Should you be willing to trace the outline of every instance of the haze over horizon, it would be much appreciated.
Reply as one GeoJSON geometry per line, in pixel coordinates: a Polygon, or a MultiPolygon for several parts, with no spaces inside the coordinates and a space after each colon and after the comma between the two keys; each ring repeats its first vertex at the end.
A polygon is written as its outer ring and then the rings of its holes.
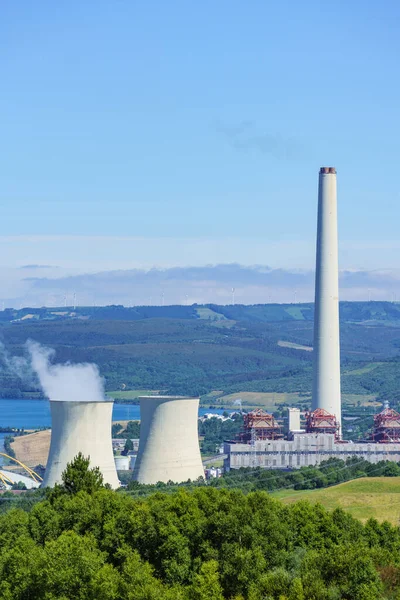
{"type": "MultiPolygon", "coordinates": [[[[71,270],[67,273],[61,269],[43,265],[29,265],[6,272],[0,269],[0,277],[8,277],[10,282],[0,299],[1,308],[72,306],[76,304],[82,306],[120,304],[125,306],[175,304],[229,304],[233,302],[232,291],[234,287],[235,304],[297,303],[314,301],[314,271],[310,269],[277,269],[260,265],[246,266],[233,263],[225,264],[185,267],[119,270],[82,273],[71,270]]],[[[341,270],[340,275],[340,299],[363,301],[371,300],[390,301],[400,301],[400,269],[370,270],[341,270]]]]}

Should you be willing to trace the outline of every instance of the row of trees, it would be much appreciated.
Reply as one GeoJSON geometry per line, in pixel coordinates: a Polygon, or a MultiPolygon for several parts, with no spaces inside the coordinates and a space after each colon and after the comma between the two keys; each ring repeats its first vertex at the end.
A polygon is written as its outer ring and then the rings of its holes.
{"type": "MultiPolygon", "coordinates": [[[[226,440],[234,440],[243,425],[243,415],[236,413],[229,419],[225,420],[215,417],[210,418],[203,421],[199,420],[198,432],[202,439],[201,444],[201,449],[204,454],[215,454],[218,450],[219,446],[226,440]]],[[[228,413],[224,413],[224,416],[228,416],[228,413]]]]}
{"type": "Polygon", "coordinates": [[[298,490],[323,488],[362,477],[400,477],[400,463],[383,460],[373,464],[361,458],[350,458],[345,461],[335,458],[331,458],[315,466],[302,467],[293,471],[288,472],[277,470],[243,468],[231,471],[219,480],[215,481],[213,485],[222,487],[227,486],[233,486],[248,491],[262,490],[273,491],[292,488],[298,490]]]}
{"type": "MultiPolygon", "coordinates": [[[[257,491],[263,491],[272,492],[284,490],[300,490],[325,488],[362,477],[400,477],[400,463],[388,461],[383,461],[373,464],[361,458],[350,458],[345,461],[335,458],[331,458],[316,466],[302,467],[292,471],[283,471],[278,469],[248,468],[243,468],[232,470],[218,479],[211,479],[206,485],[216,488],[233,489],[240,490],[246,493],[257,491]]],[[[175,484],[171,482],[169,484],[161,483],[150,485],[141,484],[126,477],[124,481],[127,485],[128,491],[137,496],[147,496],[157,490],[173,491],[179,488],[192,489],[205,486],[204,480],[175,484]]]]}

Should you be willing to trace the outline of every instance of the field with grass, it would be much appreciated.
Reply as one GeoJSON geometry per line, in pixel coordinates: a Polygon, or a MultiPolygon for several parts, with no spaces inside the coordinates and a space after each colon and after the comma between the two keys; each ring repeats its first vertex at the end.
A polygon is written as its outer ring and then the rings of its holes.
{"type": "Polygon", "coordinates": [[[243,407],[249,408],[254,407],[262,407],[272,411],[276,409],[277,405],[284,403],[291,404],[295,404],[299,402],[305,402],[311,398],[302,396],[297,393],[250,392],[246,391],[242,391],[236,393],[220,396],[217,403],[226,406],[233,406],[238,403],[238,400],[241,400],[243,407]]]}
{"type": "Polygon", "coordinates": [[[385,363],[379,362],[375,362],[373,363],[369,363],[359,368],[349,370],[344,373],[345,376],[364,375],[371,372],[378,367],[383,365],[385,363]]]}
{"type": "MultiPolygon", "coordinates": [[[[202,398],[202,404],[212,403],[228,407],[234,407],[238,405],[240,399],[243,408],[248,409],[255,407],[261,407],[267,410],[274,411],[283,404],[290,405],[303,405],[311,403],[311,395],[303,394],[294,392],[290,393],[278,392],[256,392],[248,391],[244,390],[230,394],[225,394],[221,391],[213,391],[202,398]]],[[[377,395],[371,394],[342,394],[342,400],[344,405],[349,407],[368,407],[379,406],[382,404],[375,401],[377,395]]]]}
{"type": "Polygon", "coordinates": [[[159,390],[140,389],[138,390],[116,391],[111,391],[107,392],[107,395],[115,400],[122,401],[136,400],[138,397],[148,395],[157,395],[159,392],[159,390]]]}
{"type": "Polygon", "coordinates": [[[339,507],[364,522],[372,517],[380,521],[387,521],[397,526],[400,522],[400,477],[372,477],[370,478],[361,478],[331,487],[318,490],[305,490],[297,491],[291,490],[276,492],[271,494],[285,503],[292,503],[301,500],[306,500],[312,503],[320,503],[327,509],[332,510],[339,507]]]}
{"type": "Polygon", "coordinates": [[[344,405],[357,407],[356,406],[368,407],[381,406],[381,402],[376,402],[376,394],[342,394],[342,402],[344,405]]]}
{"type": "Polygon", "coordinates": [[[11,447],[14,451],[17,459],[29,467],[34,467],[39,464],[46,465],[50,447],[51,429],[36,432],[23,436],[15,438],[14,442],[11,443],[11,447]]]}
{"type": "Polygon", "coordinates": [[[314,351],[312,350],[314,349],[310,346],[306,346],[287,341],[279,340],[278,342],[278,346],[295,349],[296,350],[300,350],[310,352],[314,351]]]}

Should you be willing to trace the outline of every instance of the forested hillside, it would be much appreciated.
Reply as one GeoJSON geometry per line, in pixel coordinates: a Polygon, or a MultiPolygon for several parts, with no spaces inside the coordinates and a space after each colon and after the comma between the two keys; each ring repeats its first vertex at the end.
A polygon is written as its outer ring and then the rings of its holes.
{"type": "MultiPolygon", "coordinates": [[[[92,361],[98,364],[108,390],[151,389],[184,394],[206,394],[216,390],[226,394],[245,390],[259,392],[297,392],[307,395],[311,390],[312,305],[211,306],[141,307],[130,308],[116,307],[79,308],[72,318],[70,311],[44,309],[30,313],[28,308],[21,311],[3,311],[0,338],[9,354],[23,354],[25,341],[30,338],[56,349],[58,361],[92,361]]],[[[341,331],[343,391],[348,394],[371,394],[386,397],[396,393],[400,386],[400,312],[398,304],[372,302],[368,303],[341,303],[341,331]]],[[[20,379],[8,370],[3,356],[3,367],[0,373],[0,392],[3,397],[27,395],[36,388],[32,380],[20,379]]]]}
{"type": "Polygon", "coordinates": [[[302,502],[288,506],[270,498],[265,492],[253,492],[246,495],[239,491],[200,488],[193,491],[180,490],[172,494],[159,492],[145,499],[132,499],[126,494],[95,488],[92,481],[90,487],[74,493],[71,486],[50,492],[47,500],[38,503],[28,513],[16,508],[0,516],[0,597],[5,600],[223,600],[396,600],[400,589],[400,528],[370,520],[365,526],[339,508],[330,513],[321,506],[302,502]]]}

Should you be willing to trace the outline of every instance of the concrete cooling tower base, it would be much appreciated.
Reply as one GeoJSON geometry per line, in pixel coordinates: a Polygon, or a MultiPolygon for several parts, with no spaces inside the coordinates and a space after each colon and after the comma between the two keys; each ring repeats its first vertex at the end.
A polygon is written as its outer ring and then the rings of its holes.
{"type": "Polygon", "coordinates": [[[66,467],[80,452],[86,457],[90,457],[90,467],[99,467],[104,479],[104,483],[110,484],[112,488],[118,488],[119,484],[113,456],[111,430],[113,401],[91,402],[69,401],[51,401],[52,430],[49,456],[42,487],[52,487],[57,483],[62,483],[62,474],[66,467]]]}
{"type": "Polygon", "coordinates": [[[172,481],[176,483],[197,479],[205,476],[200,453],[198,437],[198,414],[199,398],[163,396],[147,397],[140,397],[141,423],[139,450],[134,471],[134,479],[141,483],[150,484],[172,481]]]}

